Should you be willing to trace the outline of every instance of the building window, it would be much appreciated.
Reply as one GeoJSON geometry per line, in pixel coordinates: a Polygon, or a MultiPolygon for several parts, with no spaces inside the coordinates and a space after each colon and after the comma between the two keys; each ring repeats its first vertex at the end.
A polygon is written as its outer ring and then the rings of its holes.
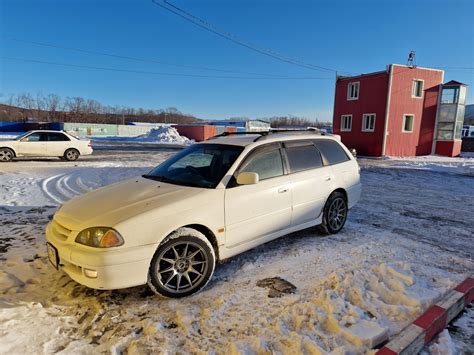
{"type": "Polygon", "coordinates": [[[422,98],[423,96],[423,84],[424,84],[423,80],[413,80],[412,95],[412,97],[418,98],[422,98]]]}
{"type": "Polygon", "coordinates": [[[363,115],[362,130],[364,132],[374,132],[375,127],[375,123],[376,115],[374,114],[365,114],[363,115]]]}
{"type": "Polygon", "coordinates": [[[352,125],[352,115],[342,115],[341,118],[341,131],[351,131],[352,125]]]}
{"type": "Polygon", "coordinates": [[[404,115],[403,122],[402,132],[413,132],[414,115],[404,115]]]}
{"type": "Polygon", "coordinates": [[[360,82],[353,82],[348,84],[347,100],[357,100],[359,96],[359,88],[360,82]]]}
{"type": "Polygon", "coordinates": [[[450,87],[452,88],[447,87],[449,88],[444,88],[442,89],[441,102],[443,104],[448,104],[457,103],[458,99],[459,88],[457,87],[450,87]]]}

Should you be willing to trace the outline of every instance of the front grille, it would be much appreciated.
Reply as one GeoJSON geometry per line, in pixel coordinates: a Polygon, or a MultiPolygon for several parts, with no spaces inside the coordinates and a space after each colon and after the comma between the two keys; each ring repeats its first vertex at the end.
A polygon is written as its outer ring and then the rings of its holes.
{"type": "Polygon", "coordinates": [[[68,229],[60,224],[55,220],[53,220],[51,225],[52,231],[53,236],[59,240],[64,241],[66,241],[70,235],[72,231],[68,229]]]}

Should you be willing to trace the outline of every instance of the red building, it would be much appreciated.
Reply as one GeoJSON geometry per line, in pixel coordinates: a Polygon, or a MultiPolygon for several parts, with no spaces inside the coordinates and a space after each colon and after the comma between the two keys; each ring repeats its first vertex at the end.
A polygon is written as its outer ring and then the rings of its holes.
{"type": "Polygon", "coordinates": [[[333,124],[334,133],[340,135],[344,144],[350,148],[355,148],[360,155],[373,156],[405,156],[428,155],[434,153],[453,156],[459,154],[455,140],[455,133],[451,138],[452,144],[447,145],[452,148],[439,150],[435,147],[438,143],[446,145],[446,134],[442,142],[436,142],[437,115],[444,73],[440,70],[391,64],[387,66],[387,70],[358,76],[346,77],[338,77],[336,81],[333,124]]]}

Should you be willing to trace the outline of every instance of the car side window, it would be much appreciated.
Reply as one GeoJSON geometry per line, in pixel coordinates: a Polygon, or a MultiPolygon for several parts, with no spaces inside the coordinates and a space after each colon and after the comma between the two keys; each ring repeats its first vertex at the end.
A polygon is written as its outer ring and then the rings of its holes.
{"type": "Polygon", "coordinates": [[[321,155],[317,148],[312,144],[310,143],[305,145],[289,146],[285,148],[288,159],[289,168],[291,173],[296,173],[302,171],[318,168],[323,166],[321,155]]]}
{"type": "Polygon", "coordinates": [[[47,140],[50,141],[69,141],[70,139],[68,137],[61,133],[48,133],[47,136],[47,140]]]}
{"type": "Polygon", "coordinates": [[[284,172],[283,167],[283,163],[279,147],[269,149],[265,149],[251,154],[248,159],[245,160],[243,164],[239,170],[239,173],[246,172],[251,172],[258,173],[260,180],[263,180],[279,176],[283,176],[284,172]]]}
{"type": "Polygon", "coordinates": [[[329,140],[315,140],[314,143],[316,147],[320,150],[327,164],[331,165],[343,162],[350,160],[350,159],[344,150],[337,142],[329,140]]]}
{"type": "Polygon", "coordinates": [[[25,141],[30,142],[37,142],[41,141],[42,134],[40,133],[33,133],[31,134],[25,138],[24,139],[25,141]]]}

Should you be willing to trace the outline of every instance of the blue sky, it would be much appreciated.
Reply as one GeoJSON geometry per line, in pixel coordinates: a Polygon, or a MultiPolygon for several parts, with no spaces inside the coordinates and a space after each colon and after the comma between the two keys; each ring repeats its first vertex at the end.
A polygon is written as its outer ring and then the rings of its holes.
{"type": "MultiPolygon", "coordinates": [[[[0,100],[4,101],[11,93],[55,93],[61,96],[79,96],[95,99],[107,105],[121,105],[154,109],[172,107],[202,118],[214,119],[240,116],[253,117],[268,117],[276,115],[301,115],[311,119],[330,120],[332,115],[335,73],[304,69],[280,62],[237,45],[193,25],[153,4],[150,0],[0,0],[0,56],[31,59],[35,60],[141,71],[205,75],[250,76],[243,74],[222,73],[113,58],[39,46],[10,40],[15,38],[179,64],[245,72],[267,73],[295,77],[319,77],[323,80],[264,80],[179,77],[65,67],[0,59],[0,100]]],[[[367,1],[213,0],[193,1],[175,0],[175,4],[242,39],[302,61],[347,72],[359,73],[382,70],[390,63],[405,64],[410,49],[416,50],[417,65],[431,67],[474,67],[474,0],[435,1],[367,1]]],[[[474,104],[474,69],[446,71],[445,80],[455,79],[470,85],[469,102],[474,104]]]]}

